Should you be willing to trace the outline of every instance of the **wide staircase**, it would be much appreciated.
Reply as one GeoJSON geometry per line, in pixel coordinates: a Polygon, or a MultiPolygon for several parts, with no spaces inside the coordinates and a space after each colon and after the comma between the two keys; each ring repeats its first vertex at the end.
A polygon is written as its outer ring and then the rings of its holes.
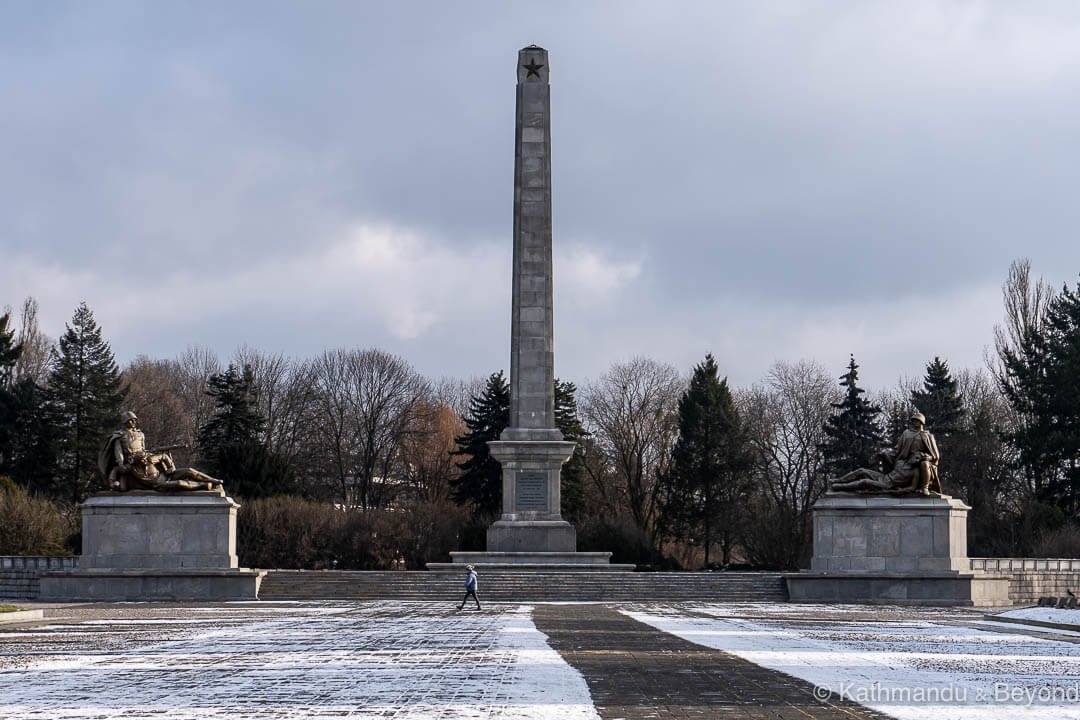
{"type": "MultiPolygon", "coordinates": [[[[503,602],[586,601],[623,601],[785,602],[788,598],[782,573],[765,572],[719,572],[715,573],[639,572],[614,573],[531,570],[479,570],[479,594],[482,601],[503,602]]],[[[464,572],[402,571],[337,571],[271,570],[263,580],[259,594],[261,600],[376,600],[457,601],[463,593],[464,572]]]]}

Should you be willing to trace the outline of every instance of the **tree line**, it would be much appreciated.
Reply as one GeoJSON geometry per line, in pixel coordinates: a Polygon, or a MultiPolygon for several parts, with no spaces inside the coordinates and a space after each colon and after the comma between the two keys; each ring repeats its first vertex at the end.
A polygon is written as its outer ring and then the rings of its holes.
{"type": "MultiPolygon", "coordinates": [[[[826,490],[828,479],[870,464],[874,452],[896,439],[914,409],[924,414],[941,450],[942,489],[970,503],[969,546],[972,556],[1075,555],[1080,551],[1080,287],[1056,291],[1031,277],[1030,263],[1017,261],[1002,288],[1006,315],[984,368],[953,371],[943,357],[928,358],[923,376],[871,394],[859,386],[859,366],[853,355],[840,375],[813,361],[777,362],[751,387],[732,389],[711,354],[686,373],[644,356],[618,363],[582,387],[556,379],[556,424],[578,448],[563,469],[562,514],[577,527],[580,550],[614,550],[614,560],[658,567],[744,566],[781,569],[804,566],[810,554],[811,506],[826,490]]],[[[302,360],[240,347],[226,364],[207,349],[192,347],[175,359],[136,358],[120,369],[89,307],[82,303],[55,344],[38,329],[36,303],[28,298],[20,312],[0,314],[0,478],[0,491],[25,493],[67,512],[105,484],[96,467],[99,448],[124,408],[135,411],[151,445],[182,445],[173,458],[224,480],[231,496],[243,498],[240,547],[256,565],[299,563],[360,567],[419,567],[453,549],[480,549],[501,504],[501,471],[486,449],[509,422],[510,390],[502,371],[471,380],[425,378],[401,358],[377,349],[336,349],[302,360]]]]}

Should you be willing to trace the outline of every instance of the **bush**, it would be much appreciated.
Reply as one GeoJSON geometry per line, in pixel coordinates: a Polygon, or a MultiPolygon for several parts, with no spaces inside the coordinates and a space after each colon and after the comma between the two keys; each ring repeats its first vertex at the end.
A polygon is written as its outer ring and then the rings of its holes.
{"type": "Polygon", "coordinates": [[[249,567],[293,569],[382,569],[423,568],[426,562],[445,558],[446,550],[453,547],[464,520],[464,513],[458,509],[420,503],[406,510],[347,510],[333,505],[290,496],[279,496],[243,502],[238,514],[238,553],[241,566],[249,567]]]}
{"type": "Polygon", "coordinates": [[[68,533],[63,520],[55,505],[47,499],[29,495],[25,490],[14,485],[9,478],[3,477],[0,481],[0,555],[32,556],[37,555],[51,556],[71,554],[65,547],[65,539],[68,533]]]}
{"type": "Polygon", "coordinates": [[[1034,557],[1057,558],[1080,558],[1080,528],[1073,523],[1053,530],[1047,531],[1036,544],[1033,553],[1034,557]]]}
{"type": "Polygon", "coordinates": [[[674,569],[677,564],[662,556],[654,548],[650,537],[628,517],[591,517],[581,521],[576,529],[579,551],[612,551],[611,563],[634,564],[640,566],[647,566],[653,569],[674,569]]]}

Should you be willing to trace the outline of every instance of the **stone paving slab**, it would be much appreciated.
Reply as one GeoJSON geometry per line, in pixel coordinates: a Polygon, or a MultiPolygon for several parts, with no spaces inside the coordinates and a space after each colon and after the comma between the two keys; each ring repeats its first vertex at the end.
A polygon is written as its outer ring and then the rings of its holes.
{"type": "Polygon", "coordinates": [[[733,719],[778,720],[788,718],[823,720],[878,720],[888,717],[847,701],[819,702],[813,695],[813,685],[781,673],[768,670],[731,655],[701,647],[627,617],[613,608],[600,605],[546,605],[535,608],[533,618],[537,628],[548,636],[550,644],[586,678],[596,708],[602,718],[633,720],[712,718],[718,720],[733,719]]]}
{"type": "Polygon", "coordinates": [[[0,720],[60,720],[112,718],[178,720],[226,717],[289,719],[310,718],[521,718],[588,720],[596,718],[584,681],[549,648],[530,622],[528,608],[514,605],[457,613],[448,603],[339,603],[268,605],[164,606],[140,604],[74,608],[72,620],[56,619],[35,628],[0,632],[0,720]]]}

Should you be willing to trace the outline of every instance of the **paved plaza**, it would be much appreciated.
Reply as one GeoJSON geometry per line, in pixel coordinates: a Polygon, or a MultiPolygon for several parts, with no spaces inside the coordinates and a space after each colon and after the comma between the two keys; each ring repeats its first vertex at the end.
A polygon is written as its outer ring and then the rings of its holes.
{"type": "Polygon", "coordinates": [[[576,718],[928,718],[1080,718],[1080,634],[993,623],[971,610],[805,606],[782,604],[497,604],[459,613],[450,599],[445,603],[395,602],[230,603],[213,605],[119,604],[51,606],[43,623],[0,627],[0,719],[211,718],[576,718]]]}

